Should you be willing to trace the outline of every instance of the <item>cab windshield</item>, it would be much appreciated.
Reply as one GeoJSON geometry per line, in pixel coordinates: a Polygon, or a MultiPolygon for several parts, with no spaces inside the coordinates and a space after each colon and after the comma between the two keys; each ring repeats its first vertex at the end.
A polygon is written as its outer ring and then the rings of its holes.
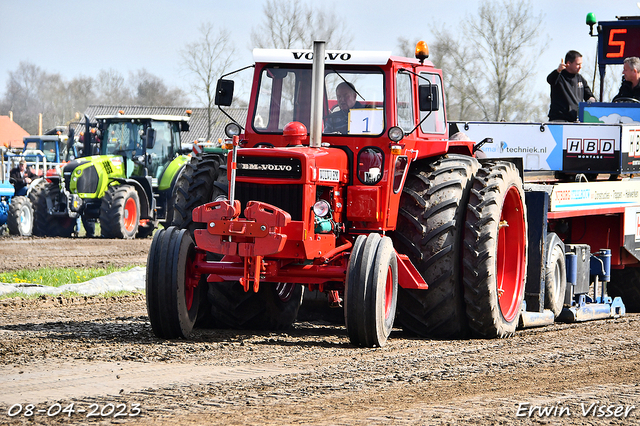
{"type": "MultiPolygon", "coordinates": [[[[323,99],[323,133],[327,135],[338,135],[342,134],[376,136],[384,132],[384,108],[385,104],[384,93],[383,74],[379,69],[370,68],[366,69],[325,69],[323,99]]],[[[311,97],[311,68],[289,68],[267,67],[261,73],[256,106],[253,121],[253,129],[259,133],[281,133],[285,125],[293,120],[303,123],[309,131],[310,125],[311,97]]]]}
{"type": "Polygon", "coordinates": [[[141,123],[136,123],[129,121],[124,122],[112,122],[108,124],[105,133],[106,142],[103,146],[103,154],[108,155],[121,155],[125,152],[136,152],[136,154],[142,154],[143,150],[143,143],[141,135],[144,131],[144,125],[141,123]]]}

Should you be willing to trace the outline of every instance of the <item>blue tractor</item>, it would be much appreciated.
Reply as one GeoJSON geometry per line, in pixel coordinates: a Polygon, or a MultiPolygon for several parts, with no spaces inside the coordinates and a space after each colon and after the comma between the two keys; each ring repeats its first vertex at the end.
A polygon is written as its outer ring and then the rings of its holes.
{"type": "Polygon", "coordinates": [[[31,236],[33,227],[33,210],[31,202],[27,196],[15,196],[15,190],[13,185],[6,177],[5,165],[3,161],[0,169],[1,173],[0,180],[0,234],[3,233],[5,228],[8,228],[10,235],[31,236]]]}

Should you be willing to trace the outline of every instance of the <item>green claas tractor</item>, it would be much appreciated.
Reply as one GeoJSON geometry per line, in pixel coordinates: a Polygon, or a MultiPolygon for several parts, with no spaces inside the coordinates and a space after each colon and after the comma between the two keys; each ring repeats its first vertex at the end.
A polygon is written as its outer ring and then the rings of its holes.
{"type": "Polygon", "coordinates": [[[171,224],[172,220],[172,199],[177,178],[189,158],[181,147],[181,132],[189,130],[189,116],[149,115],[125,115],[121,112],[114,116],[96,116],[97,125],[84,133],[85,156],[99,149],[99,155],[92,155],[70,161],[62,169],[62,176],[50,177],[32,190],[30,197],[34,207],[34,235],[69,237],[75,230],[77,218],[81,217],[88,236],[92,236],[95,222],[99,220],[102,236],[108,238],[130,239],[135,237],[144,238],[152,234],[159,223],[171,224]]]}

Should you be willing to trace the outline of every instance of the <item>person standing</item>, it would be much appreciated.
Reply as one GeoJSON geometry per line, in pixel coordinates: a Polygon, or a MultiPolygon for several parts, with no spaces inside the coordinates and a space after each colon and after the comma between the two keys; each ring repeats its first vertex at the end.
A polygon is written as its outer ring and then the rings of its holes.
{"type": "Polygon", "coordinates": [[[613,102],[622,98],[632,98],[640,101],[640,58],[636,57],[628,57],[624,59],[623,74],[624,79],[617,95],[613,98],[613,102]]]}
{"type": "Polygon", "coordinates": [[[582,67],[582,55],[578,52],[574,50],[570,50],[561,61],[559,67],[548,75],[547,80],[551,88],[551,99],[550,108],[548,116],[550,121],[564,121],[575,122],[578,118],[578,111],[579,103],[583,101],[592,102],[596,100],[587,82],[579,73],[582,67]]]}

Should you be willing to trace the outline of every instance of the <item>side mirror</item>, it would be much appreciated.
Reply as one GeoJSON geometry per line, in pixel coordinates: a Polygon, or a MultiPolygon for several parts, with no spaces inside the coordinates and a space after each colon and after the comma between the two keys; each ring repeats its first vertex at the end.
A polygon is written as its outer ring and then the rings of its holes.
{"type": "Polygon", "coordinates": [[[439,86],[432,84],[430,85],[419,85],[419,105],[420,111],[435,111],[439,110],[439,86]]]}
{"type": "Polygon", "coordinates": [[[180,130],[185,132],[188,131],[189,131],[190,127],[189,122],[183,121],[184,122],[180,122],[180,130]]]}
{"type": "Polygon", "coordinates": [[[147,129],[146,138],[146,148],[149,149],[153,149],[156,139],[156,130],[150,127],[147,129]]]}
{"type": "Polygon", "coordinates": [[[220,79],[217,84],[215,97],[214,104],[221,106],[230,106],[233,98],[234,84],[234,80],[226,80],[220,79]]]}

